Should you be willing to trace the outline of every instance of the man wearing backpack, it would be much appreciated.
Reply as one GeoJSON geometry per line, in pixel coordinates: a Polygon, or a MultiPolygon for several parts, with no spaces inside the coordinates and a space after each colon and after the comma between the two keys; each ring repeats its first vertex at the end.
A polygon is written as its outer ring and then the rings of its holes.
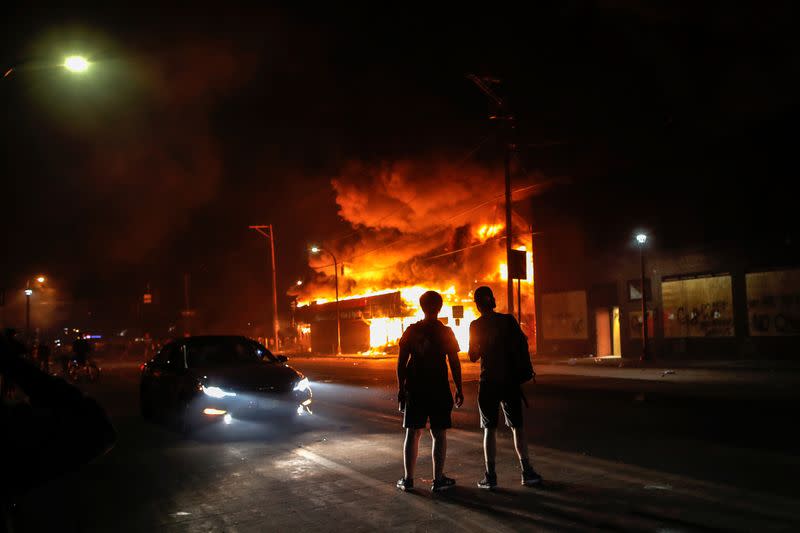
{"type": "Polygon", "coordinates": [[[481,366],[478,402],[481,420],[481,426],[484,430],[484,450],[486,469],[484,478],[478,482],[478,487],[490,490],[497,486],[497,477],[495,468],[496,446],[496,431],[501,405],[504,413],[506,425],[512,429],[515,448],[520,462],[522,486],[530,486],[540,484],[543,478],[531,467],[526,438],[524,433],[522,405],[524,398],[520,385],[534,377],[527,344],[527,339],[513,316],[495,312],[496,302],[490,287],[482,286],[474,291],[474,300],[481,316],[470,324],[470,337],[469,356],[472,363],[481,360],[481,366]]]}
{"type": "Polygon", "coordinates": [[[436,492],[448,489],[455,485],[455,480],[444,475],[444,464],[446,453],[446,430],[451,427],[451,413],[454,403],[448,377],[448,361],[456,389],[455,404],[459,408],[463,402],[461,369],[458,357],[459,346],[451,329],[440,322],[437,318],[443,304],[442,295],[433,291],[428,291],[420,297],[420,304],[425,316],[424,320],[412,324],[404,333],[399,343],[400,349],[397,368],[399,407],[404,413],[403,426],[406,430],[404,445],[404,477],[397,482],[398,489],[406,491],[414,488],[414,474],[420,438],[429,418],[432,441],[432,458],[434,477],[431,490],[436,492]]]}

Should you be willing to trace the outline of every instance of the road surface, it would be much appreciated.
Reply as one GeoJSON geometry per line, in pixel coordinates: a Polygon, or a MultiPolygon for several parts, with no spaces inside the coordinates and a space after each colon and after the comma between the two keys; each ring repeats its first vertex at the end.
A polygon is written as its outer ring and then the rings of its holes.
{"type": "Polygon", "coordinates": [[[83,387],[108,409],[120,434],[114,450],[78,472],[39,488],[20,505],[18,515],[26,531],[227,531],[587,531],[594,530],[663,531],[737,530],[742,531],[799,531],[800,503],[794,483],[800,473],[800,458],[792,433],[797,405],[795,393],[783,383],[771,387],[769,380],[752,388],[734,379],[724,383],[681,378],[680,370],[660,383],[658,375],[586,376],[568,366],[541,368],[537,383],[526,388],[532,405],[525,414],[534,465],[546,480],[541,488],[521,488],[509,433],[504,429],[498,443],[499,490],[489,494],[474,487],[483,471],[476,402],[477,365],[465,364],[466,405],[454,413],[454,429],[449,432],[446,472],[459,484],[447,493],[430,494],[429,437],[423,437],[416,492],[400,493],[393,485],[402,474],[400,413],[396,409],[393,361],[296,358],[289,362],[310,377],[314,393],[313,415],[288,428],[235,420],[231,425],[212,428],[187,439],[167,428],[141,420],[138,411],[138,367],[133,363],[105,362],[103,382],[83,387]]]}

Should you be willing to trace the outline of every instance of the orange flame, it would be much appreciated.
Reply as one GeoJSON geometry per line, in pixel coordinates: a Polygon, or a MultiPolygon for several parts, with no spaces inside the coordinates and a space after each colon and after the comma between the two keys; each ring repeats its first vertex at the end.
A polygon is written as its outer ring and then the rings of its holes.
{"type": "Polygon", "coordinates": [[[477,230],[476,233],[477,238],[482,242],[483,242],[499,234],[503,230],[505,226],[502,224],[488,224],[480,226],[477,230]]]}

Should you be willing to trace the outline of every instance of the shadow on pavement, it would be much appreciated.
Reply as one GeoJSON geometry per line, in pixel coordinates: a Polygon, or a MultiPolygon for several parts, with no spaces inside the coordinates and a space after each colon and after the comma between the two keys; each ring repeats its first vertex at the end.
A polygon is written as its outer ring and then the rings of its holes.
{"type": "Polygon", "coordinates": [[[706,522],[709,513],[728,512],[731,522],[740,524],[755,523],[763,525],[765,530],[791,528],[798,525],[777,517],[731,508],[713,510],[706,506],[698,507],[697,502],[675,501],[673,506],[655,497],[639,497],[628,490],[593,489],[583,485],[558,482],[546,482],[538,487],[512,489],[499,487],[491,492],[462,485],[441,493],[418,492],[421,496],[455,504],[472,511],[495,518],[516,528],[525,527],[552,527],[562,531],[578,531],[598,529],[616,531],[665,529],[700,531],[720,530],[718,524],[711,525],[706,522]]]}

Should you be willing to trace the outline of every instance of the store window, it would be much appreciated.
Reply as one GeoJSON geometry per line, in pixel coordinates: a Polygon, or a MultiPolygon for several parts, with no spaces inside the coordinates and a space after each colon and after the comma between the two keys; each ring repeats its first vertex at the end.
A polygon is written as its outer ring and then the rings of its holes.
{"type": "Polygon", "coordinates": [[[683,279],[663,280],[662,285],[662,294],[664,325],[664,336],[668,338],[703,337],[727,337],[734,336],[732,290],[731,275],[724,274],[683,279]]]}
{"type": "MultiPolygon", "coordinates": [[[[630,280],[627,282],[628,292],[628,301],[639,301],[642,299],[641,278],[636,280],[630,280]]],[[[650,279],[645,279],[645,284],[646,296],[647,300],[652,300],[652,296],[650,279]]]]}
{"type": "Polygon", "coordinates": [[[745,276],[747,296],[749,331],[751,336],[777,336],[800,335],[800,269],[778,271],[749,273],[745,276]]]}

